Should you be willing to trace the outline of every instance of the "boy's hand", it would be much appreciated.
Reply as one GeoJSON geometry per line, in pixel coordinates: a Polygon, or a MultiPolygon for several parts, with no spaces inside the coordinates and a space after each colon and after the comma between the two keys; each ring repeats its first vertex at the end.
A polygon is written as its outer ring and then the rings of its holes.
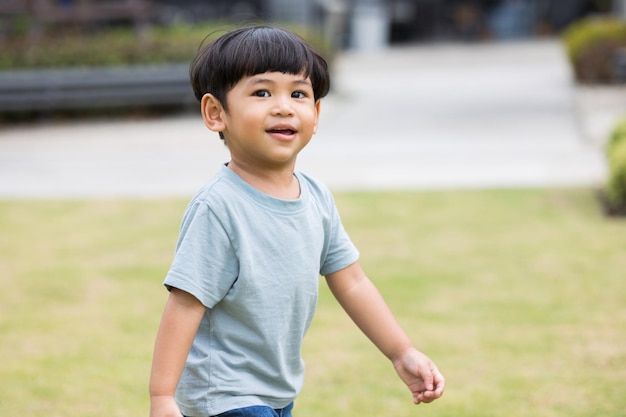
{"type": "Polygon", "coordinates": [[[413,348],[409,348],[399,357],[393,361],[394,368],[402,380],[407,385],[413,396],[414,404],[429,403],[442,396],[445,388],[445,381],[443,377],[432,360],[422,353],[413,348]]]}
{"type": "Polygon", "coordinates": [[[151,396],[150,401],[150,417],[182,417],[182,414],[175,401],[174,397],[170,396],[151,396]]]}

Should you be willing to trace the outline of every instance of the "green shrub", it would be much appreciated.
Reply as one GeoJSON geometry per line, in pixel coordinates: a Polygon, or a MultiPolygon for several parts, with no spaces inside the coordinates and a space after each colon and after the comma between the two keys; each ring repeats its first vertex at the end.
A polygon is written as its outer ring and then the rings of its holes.
{"type": "Polygon", "coordinates": [[[626,212],[626,116],[616,124],[611,133],[606,146],[606,152],[609,170],[609,175],[606,188],[606,194],[607,202],[611,211],[618,213],[626,212]]]}
{"type": "Polygon", "coordinates": [[[608,142],[606,146],[606,150],[607,154],[611,154],[612,150],[618,143],[626,141],[626,116],[619,121],[613,129],[610,135],[608,142]]]}
{"type": "Polygon", "coordinates": [[[626,140],[622,139],[615,142],[612,146],[608,155],[609,175],[606,192],[609,204],[614,209],[621,211],[626,209],[626,140]]]}
{"type": "Polygon", "coordinates": [[[626,22],[620,19],[608,17],[590,17],[576,22],[569,26],[562,35],[566,51],[577,81],[596,83],[607,83],[613,81],[613,61],[616,50],[626,46],[626,22]]]}
{"type": "Polygon", "coordinates": [[[29,68],[91,67],[98,66],[111,66],[131,64],[145,64],[189,61],[193,56],[198,46],[205,36],[218,27],[205,25],[185,28],[177,27],[160,28],[156,27],[148,31],[144,37],[138,37],[131,28],[118,28],[88,33],[71,31],[43,36],[35,41],[26,37],[8,39],[1,43],[3,52],[0,61],[0,69],[7,70],[29,68]]]}
{"type": "MultiPolygon", "coordinates": [[[[0,70],[43,68],[86,67],[189,62],[195,55],[201,43],[209,34],[231,28],[234,24],[223,22],[204,23],[206,24],[189,25],[155,26],[149,29],[144,37],[138,37],[131,27],[99,30],[91,33],[69,31],[53,34],[47,34],[34,41],[27,36],[0,38],[0,70]]],[[[314,45],[329,60],[331,53],[314,31],[299,27],[289,27],[314,45]]]]}

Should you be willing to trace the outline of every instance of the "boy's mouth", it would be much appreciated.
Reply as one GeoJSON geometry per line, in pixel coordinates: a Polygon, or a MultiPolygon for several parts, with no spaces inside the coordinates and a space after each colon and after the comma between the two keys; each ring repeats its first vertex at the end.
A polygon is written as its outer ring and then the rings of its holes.
{"type": "Polygon", "coordinates": [[[266,131],[269,133],[279,134],[286,135],[293,135],[297,132],[295,130],[287,128],[277,128],[273,129],[270,129],[266,131]]]}

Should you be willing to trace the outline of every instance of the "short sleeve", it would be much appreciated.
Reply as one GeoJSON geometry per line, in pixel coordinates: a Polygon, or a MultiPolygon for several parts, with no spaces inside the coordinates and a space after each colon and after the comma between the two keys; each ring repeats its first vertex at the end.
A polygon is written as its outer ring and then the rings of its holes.
{"type": "Polygon", "coordinates": [[[207,308],[213,308],[227,293],[237,278],[239,267],[232,244],[224,227],[206,201],[194,201],[189,206],[183,218],[174,259],[163,284],[169,289],[174,287],[192,294],[207,308]]]}
{"type": "Polygon", "coordinates": [[[360,254],[344,228],[339,214],[331,194],[328,191],[327,200],[330,222],[328,232],[326,249],[321,264],[320,273],[324,276],[342,269],[352,264],[358,260],[360,254]]]}

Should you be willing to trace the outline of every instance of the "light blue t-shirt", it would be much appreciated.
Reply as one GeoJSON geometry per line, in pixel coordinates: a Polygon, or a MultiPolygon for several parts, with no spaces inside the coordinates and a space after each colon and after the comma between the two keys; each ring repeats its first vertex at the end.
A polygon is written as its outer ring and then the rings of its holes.
{"type": "Polygon", "coordinates": [[[311,322],[317,303],[319,277],[342,269],[357,261],[359,254],[343,228],[331,194],[325,186],[300,172],[294,173],[300,184],[301,194],[297,200],[281,200],[262,193],[245,182],[229,168],[225,166],[191,201],[184,215],[174,260],[164,282],[168,288],[175,287],[191,293],[207,308],[189,354],[184,372],[177,388],[176,397],[183,414],[196,417],[210,416],[236,408],[257,405],[283,408],[293,401],[303,386],[304,364],[301,355],[302,339],[311,322]]]}

